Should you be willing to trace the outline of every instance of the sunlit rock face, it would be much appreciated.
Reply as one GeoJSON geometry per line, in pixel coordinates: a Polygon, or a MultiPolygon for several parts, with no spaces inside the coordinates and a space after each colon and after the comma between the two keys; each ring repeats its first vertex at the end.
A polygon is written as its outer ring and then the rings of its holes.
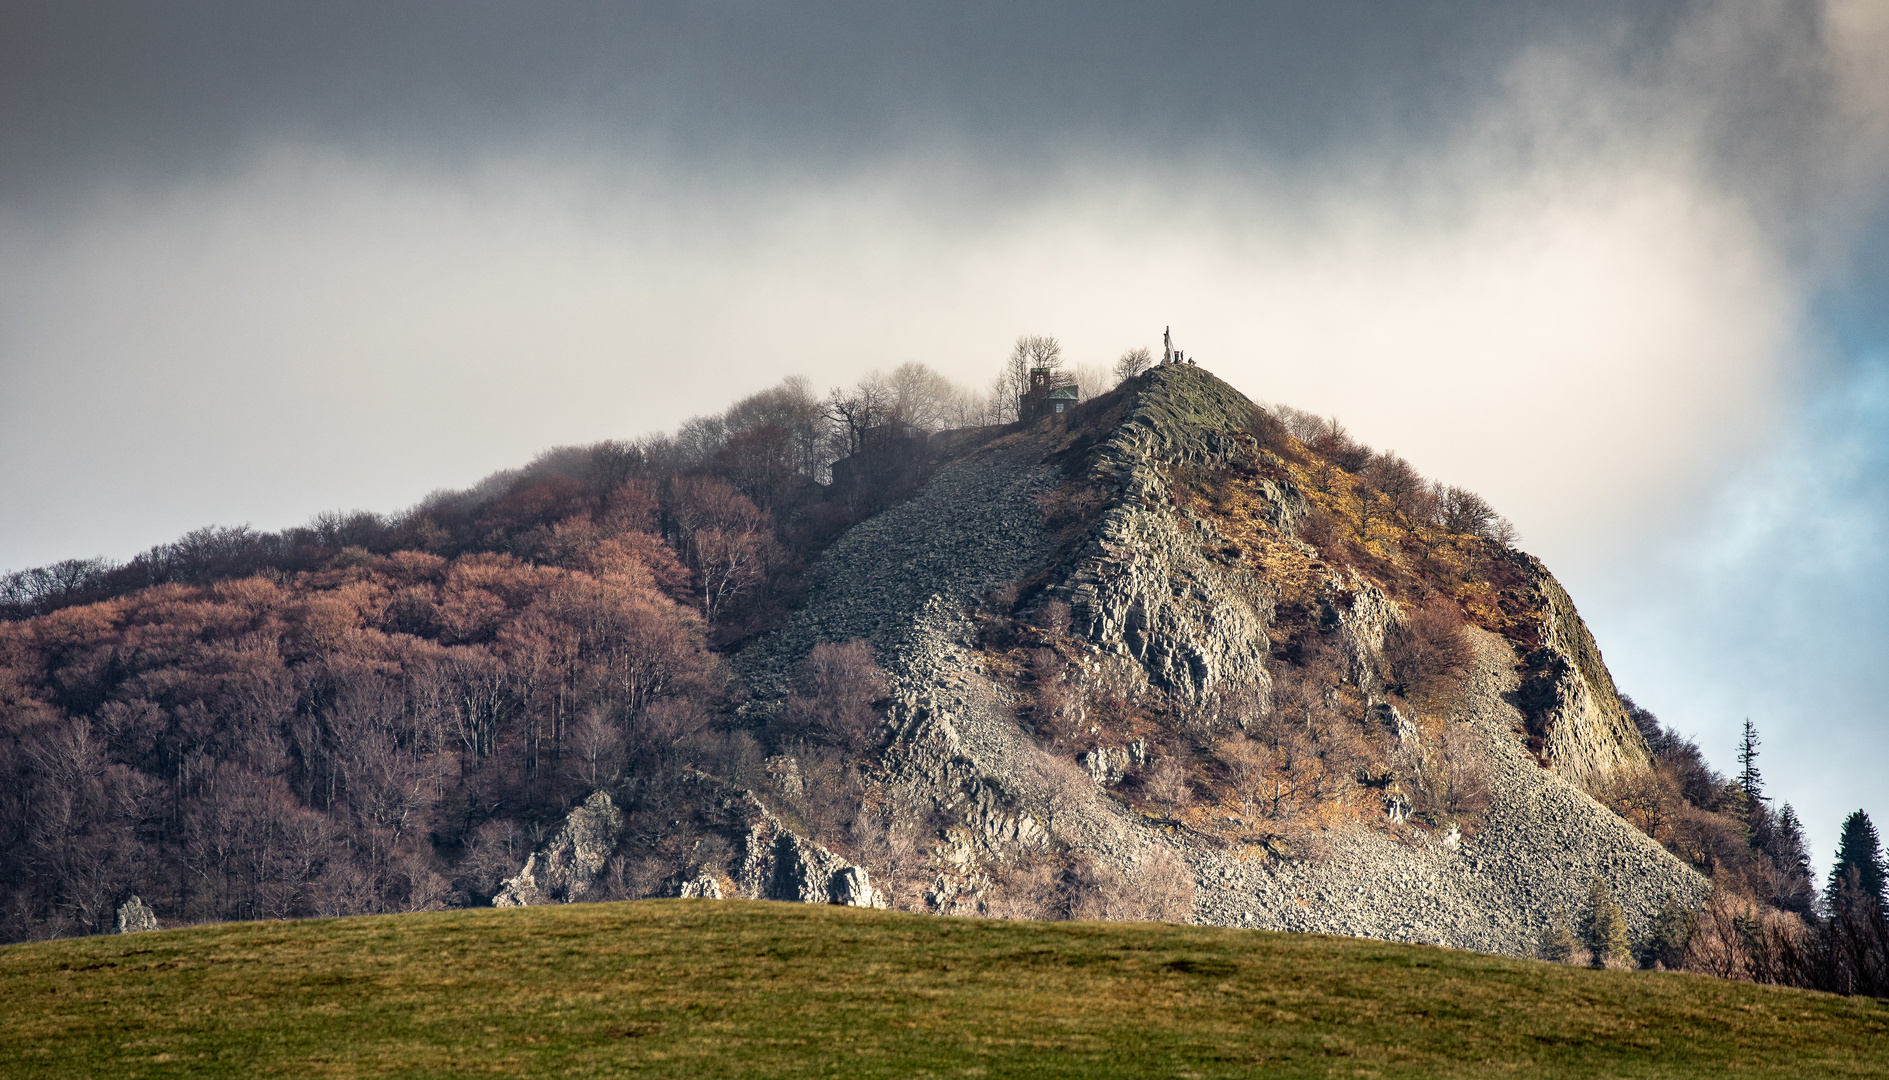
{"type": "Polygon", "coordinates": [[[738,661],[762,697],[814,643],[861,637],[873,644],[895,685],[882,775],[946,822],[933,849],[933,875],[919,902],[937,911],[995,910],[1012,868],[1057,852],[1104,866],[1128,882],[1167,853],[1178,856],[1193,877],[1192,919],[1203,922],[1338,932],[1525,954],[1556,909],[1577,910],[1594,875],[1607,874],[1634,921],[1648,923],[1666,896],[1699,898],[1705,882],[1583,790],[1648,766],[1648,756],[1570,599],[1538,561],[1495,545],[1487,557],[1508,568],[1490,631],[1471,625],[1473,655],[1448,718],[1485,744],[1491,807],[1472,832],[1402,823],[1403,795],[1384,799],[1384,826],[1337,825],[1311,849],[1282,854],[1152,816],[1129,796],[1160,764],[1142,741],[1097,727],[1071,771],[1045,764],[1044,736],[1026,716],[1028,683],[986,640],[992,593],[1040,625],[1052,600],[1067,604],[1068,634],[1082,646],[1068,673],[1071,684],[1121,678],[1227,723],[1272,696],[1284,618],[1318,625],[1358,702],[1381,720],[1386,744],[1420,756],[1428,738],[1397,703],[1387,644],[1410,619],[1412,586],[1392,564],[1338,565],[1300,534],[1315,515],[1313,492],[1284,475],[1249,475],[1240,482],[1244,533],[1175,494],[1203,471],[1236,466],[1255,457],[1254,404],[1200,367],[1162,366],[1067,421],[1049,420],[946,461],[918,494],[856,528],[825,554],[806,607],[738,661]],[[1081,521],[1060,523],[1052,506],[1061,498],[1089,498],[1081,521]]]}
{"type": "Polygon", "coordinates": [[[116,910],[114,932],[120,934],[151,931],[161,928],[156,915],[140,897],[134,895],[116,910]]]}
{"type": "Polygon", "coordinates": [[[493,899],[494,906],[504,907],[573,902],[591,898],[614,850],[624,818],[607,792],[599,791],[589,796],[584,803],[571,811],[557,831],[531,855],[518,873],[504,881],[493,899]]]}
{"type": "MultiPolygon", "coordinates": [[[[1196,366],[1162,365],[1072,412],[1015,427],[930,439],[916,492],[851,529],[820,556],[805,602],[780,627],[733,657],[747,690],[741,719],[765,735],[801,661],[820,643],[867,642],[888,677],[880,739],[858,762],[881,830],[917,838],[897,860],[842,828],[798,818],[820,782],[791,751],[767,758],[741,783],[693,772],[692,812],[722,834],[725,854],[670,867],[664,895],[919,908],[943,913],[1167,919],[1360,935],[1522,955],[1561,911],[1577,912],[1595,876],[1606,876],[1631,923],[1645,928],[1669,896],[1687,904],[1704,896],[1706,882],[1589,794],[1650,766],[1647,752],[1572,601],[1538,561],[1491,538],[1372,526],[1368,503],[1347,519],[1340,495],[1362,491],[1358,462],[1337,467],[1225,383],[1196,366]],[[1330,802],[1282,825],[1249,797],[1228,801],[1229,744],[1258,745],[1284,701],[1346,713],[1370,748],[1330,802]],[[1409,655],[1423,604],[1434,604],[1451,581],[1461,650],[1445,697],[1413,691],[1409,655]],[[1477,810],[1443,818],[1415,784],[1449,754],[1476,762],[1477,810]]],[[[500,890],[500,905],[595,899],[620,816],[601,792],[587,800],[500,890]]],[[[1296,775],[1262,761],[1276,787],[1296,775]]]]}

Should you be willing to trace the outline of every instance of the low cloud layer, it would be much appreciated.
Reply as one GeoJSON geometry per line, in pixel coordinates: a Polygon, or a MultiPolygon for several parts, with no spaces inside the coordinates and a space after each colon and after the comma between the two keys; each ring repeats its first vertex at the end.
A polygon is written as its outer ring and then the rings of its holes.
{"type": "Polygon", "coordinates": [[[7,417],[7,451],[44,460],[10,492],[44,534],[11,533],[11,563],[155,537],[111,537],[127,504],[169,515],[156,534],[231,516],[279,525],[332,503],[395,507],[562,442],[644,433],[797,372],[828,385],[914,358],[969,383],[986,382],[1017,332],[1055,332],[1077,360],[1104,362],[1172,327],[1191,353],[1256,397],[1338,414],[1363,436],[1496,498],[1539,544],[1577,551],[1657,514],[1762,433],[1795,318],[1790,282],[1734,205],[1675,176],[1644,173],[1498,177],[1444,214],[1386,204],[1369,191],[1274,192],[1204,168],[1174,179],[1071,174],[1055,192],[971,209],[948,186],[904,169],[731,205],[666,186],[627,186],[513,162],[473,179],[406,174],[337,156],[283,149],[229,183],[114,207],[9,259],[9,354],[24,380],[7,417]],[[58,512],[69,491],[90,485],[101,497],[80,515],[58,512]]]}

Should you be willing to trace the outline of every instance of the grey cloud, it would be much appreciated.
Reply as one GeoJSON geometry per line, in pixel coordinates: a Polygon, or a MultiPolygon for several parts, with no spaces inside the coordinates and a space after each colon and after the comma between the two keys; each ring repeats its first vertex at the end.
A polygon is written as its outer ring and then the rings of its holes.
{"type": "Polygon", "coordinates": [[[0,137],[9,147],[2,182],[15,193],[119,169],[189,174],[256,141],[297,140],[433,156],[449,163],[494,142],[550,142],[606,155],[650,149],[712,163],[752,154],[814,165],[938,145],[985,152],[993,162],[1083,147],[1112,148],[1137,157],[1231,146],[1291,157],[1348,146],[1427,143],[1452,126],[1471,103],[1500,90],[1505,67],[1529,44],[1602,36],[1627,68],[1665,47],[1686,6],[1619,3],[1122,4],[1118,3],[593,4],[335,3],[318,5],[45,3],[9,5],[0,20],[0,137]]]}
{"type": "Polygon", "coordinates": [[[1378,182],[1395,198],[1417,179],[1424,199],[1479,185],[1490,170],[1526,173],[1585,158],[1681,155],[1722,191],[1738,196],[1796,258],[1827,263],[1880,201],[1879,133],[1863,140],[1842,107],[1842,77],[1825,8],[1804,3],[1450,2],[1196,3],[544,3],[357,2],[314,5],[79,3],[7,4],[0,27],[0,203],[79,211],[97,193],[166,189],[239,173],[274,146],[318,146],[453,177],[509,156],[540,154],[577,167],[717,186],[748,200],[782,183],[824,182],[906,161],[951,177],[933,197],[976,211],[1041,196],[1077,169],[1184,175],[1217,170],[1309,184],[1378,182]],[[1482,140],[1472,156],[1453,151],[1465,137],[1482,140]]]}

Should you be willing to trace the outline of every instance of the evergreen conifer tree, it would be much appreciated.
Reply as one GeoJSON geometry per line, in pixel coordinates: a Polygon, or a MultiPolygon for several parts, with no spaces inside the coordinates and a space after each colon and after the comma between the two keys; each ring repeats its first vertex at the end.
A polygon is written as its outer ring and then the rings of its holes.
{"type": "Polygon", "coordinates": [[[1540,959],[1557,963],[1568,963],[1572,958],[1575,942],[1567,911],[1563,909],[1557,909],[1542,931],[1537,945],[1537,954],[1540,959]]]}
{"type": "Polygon", "coordinates": [[[1780,909],[1805,914],[1809,912],[1816,892],[1803,827],[1791,804],[1785,803],[1779,812],[1772,832],[1768,851],[1778,871],[1779,876],[1772,900],[1780,909]]]}
{"type": "Polygon", "coordinates": [[[1755,805],[1762,801],[1762,776],[1757,764],[1759,740],[1757,730],[1748,716],[1744,721],[1737,757],[1740,767],[1737,783],[1749,805],[1755,805]]]}
{"type": "Polygon", "coordinates": [[[1657,965],[1669,970],[1678,970],[1683,964],[1687,947],[1694,928],[1693,915],[1681,906],[1669,891],[1663,898],[1661,907],[1642,949],[1641,961],[1642,967],[1651,968],[1657,965]]]}
{"type": "Polygon", "coordinates": [[[1776,822],[1763,794],[1762,776],[1758,763],[1760,739],[1754,723],[1747,717],[1744,722],[1736,756],[1740,766],[1740,772],[1732,783],[1737,799],[1739,816],[1745,825],[1745,838],[1749,847],[1775,860],[1774,850],[1776,822]]]}
{"type": "Polygon", "coordinates": [[[1826,890],[1826,901],[1833,914],[1853,899],[1846,895],[1845,886],[1853,870],[1857,899],[1874,905],[1879,912],[1885,910],[1885,879],[1889,877],[1889,871],[1886,867],[1878,833],[1866,812],[1860,809],[1847,816],[1843,824],[1833,866],[1826,890]]]}
{"type": "Polygon", "coordinates": [[[1582,942],[1590,952],[1592,965],[1596,967],[1618,966],[1632,958],[1626,920],[1623,913],[1611,896],[1611,891],[1604,877],[1596,875],[1591,886],[1588,910],[1583,921],[1582,942]]]}

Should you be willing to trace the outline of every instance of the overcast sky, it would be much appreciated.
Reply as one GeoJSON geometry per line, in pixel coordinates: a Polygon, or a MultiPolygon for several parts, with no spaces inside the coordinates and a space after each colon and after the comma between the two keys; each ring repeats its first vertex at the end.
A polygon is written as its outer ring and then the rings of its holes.
{"type": "Polygon", "coordinates": [[[205,523],[281,528],[331,508],[398,509],[559,445],[661,430],[796,372],[828,386],[910,359],[982,384],[1019,333],[1055,333],[1075,360],[1101,363],[1174,327],[1177,343],[1255,398],[1334,413],[1364,439],[1493,500],[1572,591],[1622,688],[1700,742],[1723,769],[1745,715],[1759,724],[1772,794],[1797,804],[1826,866],[1841,816],[1862,805],[1889,827],[1889,709],[1876,689],[1889,656],[1889,123],[1889,8],[1882,0],[1712,3],[897,4],[621,3],[98,4],[12,0],[0,21],[0,570],[96,553],[122,558],[205,523]]]}

